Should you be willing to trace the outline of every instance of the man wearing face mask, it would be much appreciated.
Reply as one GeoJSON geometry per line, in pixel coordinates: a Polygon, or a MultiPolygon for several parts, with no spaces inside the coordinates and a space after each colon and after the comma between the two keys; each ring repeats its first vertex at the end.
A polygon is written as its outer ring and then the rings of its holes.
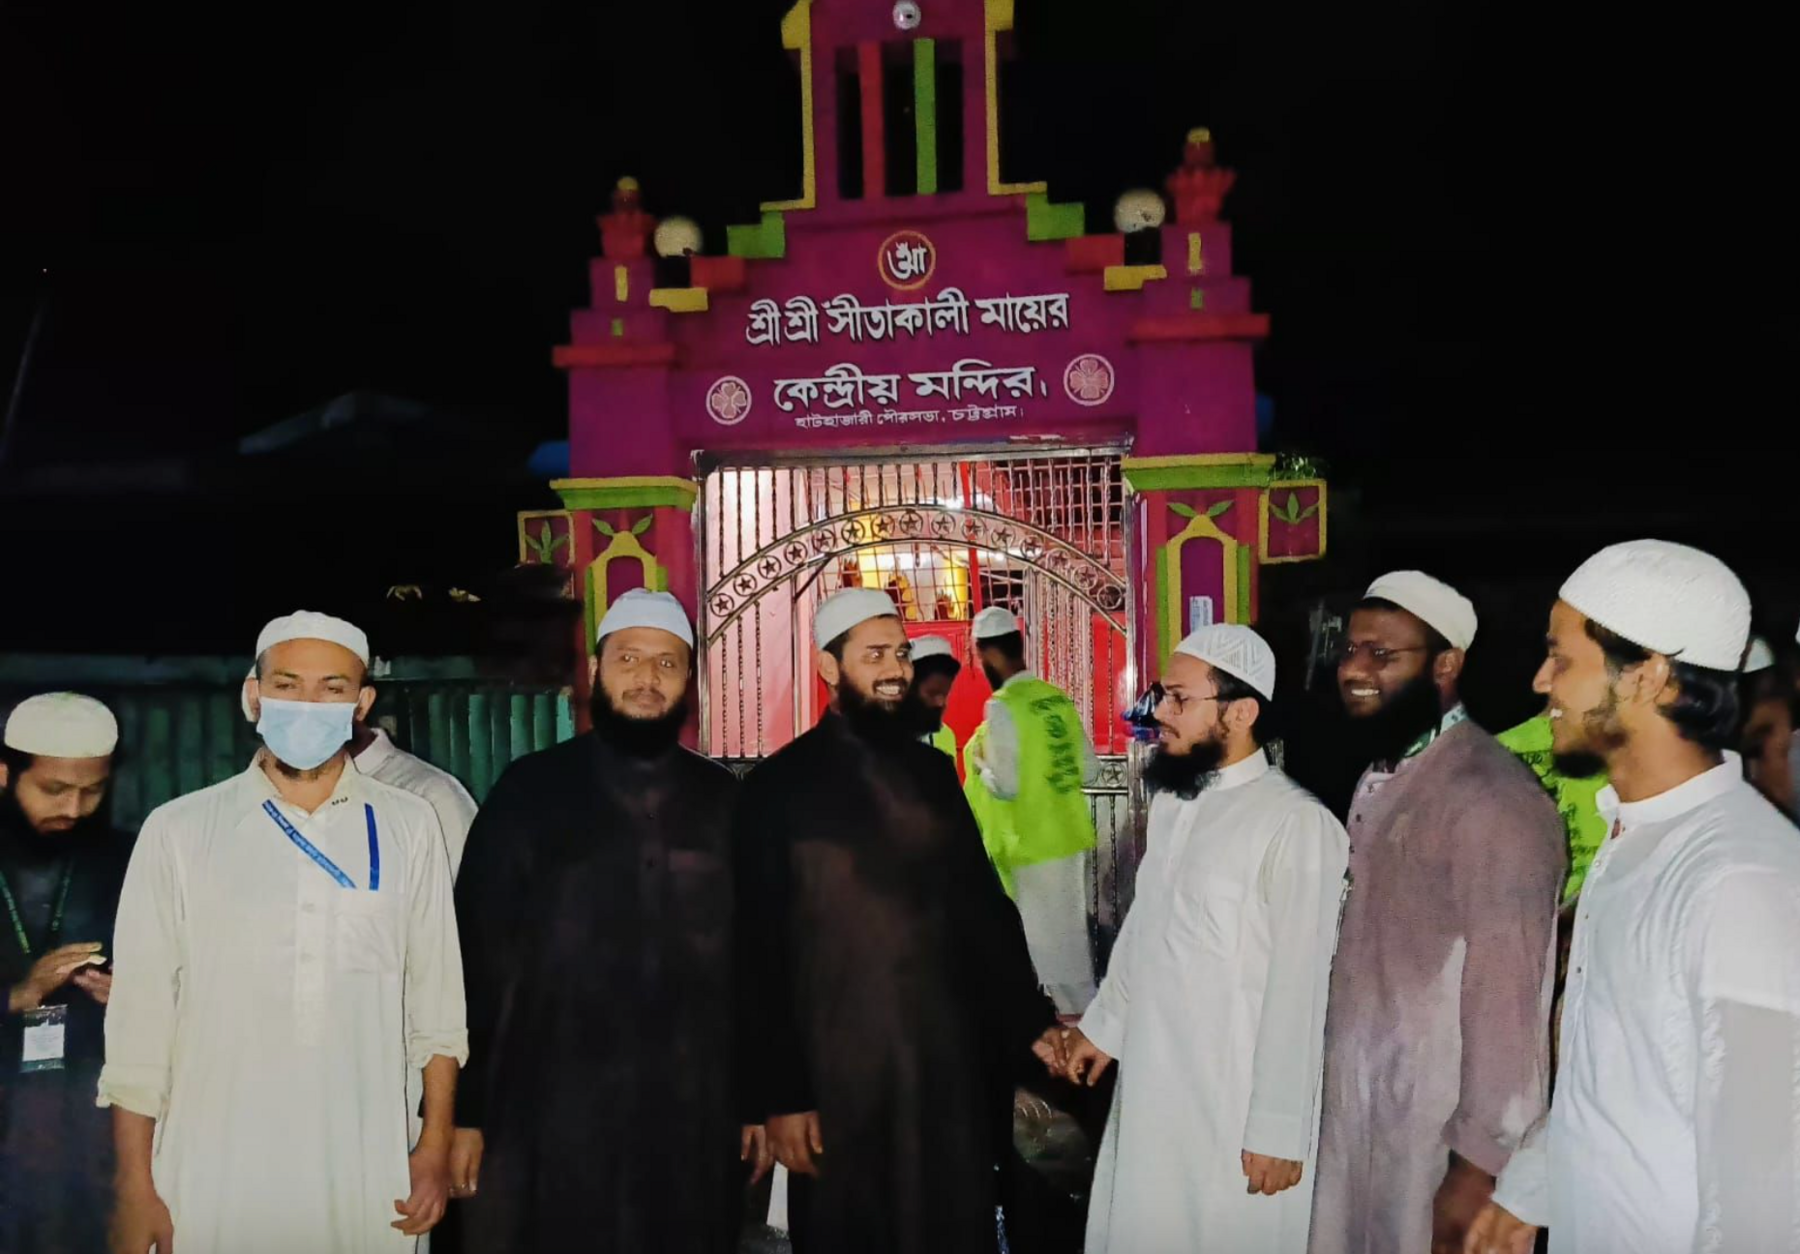
{"type": "Polygon", "coordinates": [[[1377,579],[1351,614],[1338,672],[1341,697],[1371,759],[1350,806],[1351,878],[1330,992],[1318,1167],[1310,1250],[1323,1254],[1455,1254],[1502,1167],[1545,1106],[1557,907],[1565,862],[1565,835],[1557,809],[1526,766],[1467,718],[1457,692],[1465,655],[1477,631],[1474,607],[1454,589],[1420,572],[1399,572],[1377,579]]]}
{"type": "Polygon", "coordinates": [[[441,1216],[448,1194],[454,1087],[468,1044],[449,867],[439,822],[427,803],[347,767],[353,723],[373,702],[366,636],[343,620],[304,611],[270,622],[257,641],[257,679],[250,694],[264,748],[245,774],[160,807],[148,817],[133,853],[120,903],[100,1102],[112,1107],[118,1165],[112,1249],[119,1254],[178,1248],[185,1254],[304,1250],[357,1254],[410,1250],[441,1216]],[[424,1071],[423,1124],[411,1115],[407,1076],[424,1071]]]}
{"type": "Polygon", "coordinates": [[[822,721],[753,771],[740,795],[734,839],[738,884],[739,1010],[736,1035],[745,1123],[766,1123],[772,1150],[790,1174],[790,1224],[797,1254],[879,1250],[892,1254],[973,1254],[995,1248],[996,1166],[1009,1143],[1013,1084],[1031,1068],[1031,1054],[1060,1061],[1062,1040],[1051,1003],[1038,991],[1019,919],[987,861],[949,759],[917,740],[903,707],[911,676],[909,643],[893,602],[880,590],[847,588],[823,602],[815,617],[818,671],[833,697],[822,721]]]}
{"type": "Polygon", "coordinates": [[[102,805],[108,792],[118,731],[113,714],[97,700],[72,693],[51,693],[21,701],[6,721],[0,765],[0,980],[8,999],[0,1024],[0,1251],[101,1249],[111,1180],[111,1139],[107,1118],[92,1106],[103,1054],[103,1016],[112,978],[101,967],[109,959],[114,916],[131,840],[108,825],[102,805]]]}
{"type": "Polygon", "coordinates": [[[667,593],[633,589],[616,598],[596,630],[591,733],[516,761],[495,784],[472,829],[456,896],[470,1011],[471,1060],[459,1092],[452,1185],[463,1206],[464,1247],[478,1254],[522,1254],[579,1248],[601,1254],[726,1254],[735,1249],[744,1177],[769,1165],[760,1128],[739,1129],[730,1088],[731,889],[728,835],[735,776],[679,743],[693,666],[694,633],[679,601],[667,593]]]}
{"type": "Polygon", "coordinates": [[[1159,748],[1144,776],[1152,798],[1145,859],[1137,875],[1135,897],[1098,995],[1072,1036],[1068,1078],[1092,1084],[1116,1057],[1123,1066],[1096,1168],[1088,1221],[1086,1254],[1215,1249],[1244,1254],[1304,1254],[1311,1208],[1313,1146],[1329,974],[1349,849],[1343,828],[1324,806],[1271,764],[1262,746],[1265,707],[1274,699],[1275,656],[1249,626],[1222,624],[1199,629],[1177,645],[1163,674],[1159,748]]]}

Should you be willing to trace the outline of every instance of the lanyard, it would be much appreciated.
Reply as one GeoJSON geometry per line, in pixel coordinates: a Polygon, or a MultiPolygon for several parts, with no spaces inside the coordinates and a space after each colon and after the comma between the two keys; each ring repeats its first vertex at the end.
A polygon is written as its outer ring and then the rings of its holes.
{"type": "MultiPolygon", "coordinates": [[[[344,888],[354,890],[355,884],[332,860],[309,841],[284,817],[271,799],[263,802],[263,810],[286,836],[305,854],[344,888]]],[[[364,803],[369,849],[369,891],[378,891],[380,876],[380,860],[376,821],[372,805],[364,803]]]]}
{"type": "MultiPolygon", "coordinates": [[[[60,932],[73,875],[75,859],[71,858],[65,866],[59,887],[46,939],[46,948],[52,947],[60,932]]],[[[0,875],[0,897],[4,898],[15,938],[23,956],[30,958],[32,953],[26,930],[14,896],[2,873],[0,875]]]]}

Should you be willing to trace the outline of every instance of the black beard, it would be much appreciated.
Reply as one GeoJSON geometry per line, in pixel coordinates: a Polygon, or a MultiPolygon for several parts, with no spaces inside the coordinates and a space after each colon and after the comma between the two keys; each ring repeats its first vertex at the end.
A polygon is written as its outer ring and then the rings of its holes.
{"type": "Polygon", "coordinates": [[[855,734],[865,739],[878,742],[910,739],[915,733],[904,700],[898,706],[881,702],[859,691],[846,682],[841,682],[836,693],[838,711],[846,720],[855,734]]]}
{"type": "Polygon", "coordinates": [[[30,823],[9,787],[0,791],[0,848],[9,848],[28,861],[42,864],[66,858],[76,845],[93,837],[107,828],[106,805],[92,815],[78,820],[71,828],[61,832],[41,833],[30,823]]]}
{"type": "Polygon", "coordinates": [[[1168,792],[1184,800],[1194,800],[1207,785],[1208,778],[1217,771],[1224,755],[1224,744],[1215,741],[1196,744],[1187,754],[1176,754],[1159,745],[1143,772],[1144,783],[1151,792],[1168,792]]]}
{"type": "Polygon", "coordinates": [[[686,718],[685,705],[679,701],[663,715],[646,718],[631,716],[617,709],[603,689],[595,687],[590,702],[590,713],[594,731],[602,741],[625,756],[647,760],[661,757],[676,745],[686,718]]]}
{"type": "Polygon", "coordinates": [[[1360,737],[1372,763],[1394,763],[1413,743],[1436,727],[1443,718],[1441,696],[1427,667],[1400,689],[1374,714],[1351,718],[1351,727],[1360,737]]]}
{"type": "Polygon", "coordinates": [[[1005,677],[1000,675],[993,667],[984,660],[980,663],[982,670],[992,690],[997,693],[1005,681],[1005,677]]]}
{"type": "Polygon", "coordinates": [[[919,698],[915,690],[909,690],[902,706],[902,716],[917,734],[930,736],[939,731],[943,725],[944,711],[927,705],[924,701],[919,698]]]}
{"type": "Polygon", "coordinates": [[[1602,774],[1606,769],[1605,762],[1601,756],[1591,752],[1578,750],[1565,754],[1561,754],[1553,756],[1553,764],[1558,773],[1567,779],[1585,779],[1602,774]]]}

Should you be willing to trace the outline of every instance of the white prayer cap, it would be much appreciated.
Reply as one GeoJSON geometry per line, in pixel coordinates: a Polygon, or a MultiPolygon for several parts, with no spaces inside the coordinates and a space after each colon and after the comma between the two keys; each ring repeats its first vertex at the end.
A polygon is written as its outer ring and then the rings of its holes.
{"type": "Polygon", "coordinates": [[[695,642],[692,626],[679,600],[671,594],[638,588],[627,591],[615,599],[604,615],[596,633],[596,644],[612,633],[626,628],[645,627],[657,628],[676,636],[692,649],[695,642]]]}
{"type": "Polygon", "coordinates": [[[1365,598],[1385,600],[1411,613],[1439,633],[1454,649],[1466,650],[1472,645],[1477,629],[1477,616],[1472,603],[1453,588],[1439,580],[1419,571],[1400,571],[1386,574],[1375,580],[1366,591],[1365,598]]]}
{"type": "Polygon", "coordinates": [[[815,615],[814,632],[816,642],[821,649],[857,625],[870,619],[884,616],[899,617],[899,612],[890,596],[884,591],[866,588],[848,588],[835,593],[821,603],[815,615]]]}
{"type": "Polygon", "coordinates": [[[112,755],[118,740],[118,726],[114,715],[104,704],[90,697],[70,692],[57,692],[30,697],[16,706],[5,724],[4,743],[7,748],[36,756],[62,758],[97,758],[112,755]]]}
{"type": "Polygon", "coordinates": [[[924,635],[912,640],[911,658],[915,662],[932,657],[947,657],[955,659],[955,654],[949,641],[944,637],[937,635],[924,635]]]}
{"type": "Polygon", "coordinates": [[[1014,614],[1006,608],[998,606],[990,606],[980,611],[972,621],[972,635],[977,641],[1010,634],[1022,634],[1022,628],[1014,614]]]}
{"type": "Polygon", "coordinates": [[[1738,671],[1743,661],[1749,637],[1751,613],[1750,597],[1736,575],[1718,558],[1695,548],[1660,540],[1636,540],[1604,548],[1581,565],[1563,585],[1559,598],[1594,622],[1645,649],[1693,666],[1722,671],[1738,671]]]}
{"type": "Polygon", "coordinates": [[[1264,639],[1247,625],[1225,623],[1209,625],[1193,632],[1176,645],[1174,651],[1192,656],[1246,683],[1265,699],[1272,700],[1276,670],[1275,656],[1264,639]]]}
{"type": "Polygon", "coordinates": [[[1751,639],[1743,667],[1744,674],[1750,674],[1769,669],[1774,666],[1775,660],[1771,647],[1764,638],[1758,636],[1751,639]]]}
{"type": "Polygon", "coordinates": [[[371,656],[367,636],[361,629],[346,621],[326,614],[303,610],[272,620],[263,628],[256,643],[255,656],[259,659],[273,646],[298,639],[318,639],[339,645],[357,656],[368,667],[371,656]]]}

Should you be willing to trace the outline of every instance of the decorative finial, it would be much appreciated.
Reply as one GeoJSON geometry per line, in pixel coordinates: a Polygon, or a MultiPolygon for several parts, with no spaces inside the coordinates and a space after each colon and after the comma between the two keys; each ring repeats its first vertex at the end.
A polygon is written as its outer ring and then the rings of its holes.
{"type": "Polygon", "coordinates": [[[1183,226],[1192,226],[1218,220],[1221,213],[1223,200],[1235,182],[1235,172],[1217,166],[1211,129],[1206,127],[1194,127],[1187,133],[1182,165],[1167,181],[1168,192],[1175,205],[1176,222],[1183,226]]]}

